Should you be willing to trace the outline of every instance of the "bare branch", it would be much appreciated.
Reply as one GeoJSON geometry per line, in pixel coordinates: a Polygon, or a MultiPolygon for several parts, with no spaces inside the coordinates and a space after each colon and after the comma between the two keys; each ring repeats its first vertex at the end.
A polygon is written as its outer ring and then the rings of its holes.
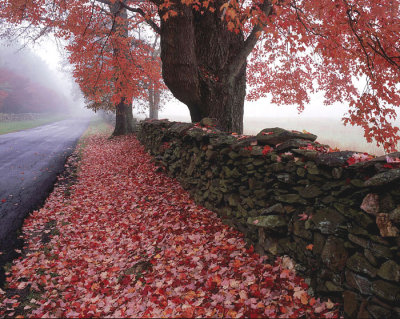
{"type": "MultiPolygon", "coordinates": [[[[374,67],[369,55],[365,47],[364,42],[360,35],[359,35],[355,29],[354,25],[354,21],[352,17],[351,16],[351,9],[349,8],[346,13],[346,14],[348,17],[349,25],[354,35],[359,43],[364,54],[366,58],[367,66],[370,72],[370,76],[373,78],[374,78],[374,74],[373,69],[374,67]]],[[[346,1],[343,1],[347,4],[345,5],[348,5],[346,1]]]]}
{"type": "Polygon", "coordinates": [[[83,37],[85,35],[92,21],[93,16],[94,12],[94,4],[93,2],[91,9],[91,15],[88,23],[87,24],[83,33],[83,37]]]}
{"type": "Polygon", "coordinates": [[[97,59],[97,63],[101,57],[100,64],[101,62],[101,66],[100,70],[97,75],[96,81],[94,87],[97,87],[97,84],[100,78],[100,76],[102,72],[104,64],[104,53],[105,47],[111,36],[113,28],[114,28],[116,22],[114,17],[110,31],[107,35],[100,52],[100,54],[97,59]]]}
{"type": "Polygon", "coordinates": [[[94,0],[96,1],[107,5],[111,5],[112,3],[108,0],[94,0]]]}
{"type": "MultiPolygon", "coordinates": [[[[233,79],[239,72],[242,68],[248,56],[252,51],[256,44],[259,39],[261,31],[262,31],[263,27],[261,24],[256,24],[253,28],[250,34],[245,41],[244,45],[239,52],[235,57],[229,67],[227,74],[229,78],[233,79]]],[[[268,17],[272,12],[272,5],[269,0],[265,0],[261,7],[262,12],[268,17]]]]}
{"type": "Polygon", "coordinates": [[[371,40],[376,43],[379,48],[379,51],[376,47],[376,45],[374,46],[369,42],[367,42],[367,44],[375,53],[379,55],[383,58],[388,62],[397,68],[400,69],[400,67],[399,63],[396,62],[395,59],[400,59],[400,56],[388,56],[379,39],[377,36],[374,36],[375,40],[374,40],[371,35],[371,40]]]}
{"type": "MultiPolygon", "coordinates": [[[[296,11],[296,15],[297,19],[301,24],[307,31],[308,32],[314,35],[319,36],[326,39],[328,38],[327,36],[317,31],[316,28],[307,27],[306,22],[304,22],[302,16],[307,19],[307,18],[304,14],[304,13],[295,3],[295,1],[291,3],[290,6],[291,7],[296,11]]],[[[308,20],[308,24],[310,24],[308,20]]]]}
{"type": "Polygon", "coordinates": [[[160,34],[161,31],[160,28],[154,21],[147,17],[146,13],[140,8],[133,8],[125,4],[124,2],[120,1],[121,6],[130,11],[136,13],[140,14],[145,20],[148,25],[158,34],[160,34]]]}

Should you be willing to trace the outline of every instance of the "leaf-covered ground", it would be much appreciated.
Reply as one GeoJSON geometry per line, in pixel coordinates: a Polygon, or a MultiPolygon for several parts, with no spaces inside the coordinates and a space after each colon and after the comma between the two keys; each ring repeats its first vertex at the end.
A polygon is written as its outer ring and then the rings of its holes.
{"type": "Polygon", "coordinates": [[[21,314],[32,317],[279,317],[337,317],[333,303],[310,297],[307,293],[307,285],[279,260],[271,265],[247,247],[240,233],[223,224],[215,213],[195,204],[176,181],[157,171],[150,158],[135,137],[122,137],[109,140],[105,134],[95,134],[86,138],[77,180],[70,190],[62,183],[56,187],[41,210],[33,213],[26,221],[23,229],[26,245],[22,257],[14,263],[9,275],[7,293],[0,290],[0,316],[14,316],[21,314]]]}

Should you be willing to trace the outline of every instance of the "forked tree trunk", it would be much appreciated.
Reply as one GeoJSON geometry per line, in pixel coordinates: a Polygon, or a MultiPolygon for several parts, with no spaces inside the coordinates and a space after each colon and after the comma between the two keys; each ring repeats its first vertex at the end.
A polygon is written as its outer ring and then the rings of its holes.
{"type": "MultiPolygon", "coordinates": [[[[161,18],[161,57],[163,65],[163,77],[166,84],[176,98],[188,106],[192,121],[196,122],[205,117],[213,117],[217,119],[220,127],[226,131],[243,132],[243,112],[246,89],[246,58],[251,49],[244,54],[246,43],[243,34],[231,32],[226,28],[226,24],[221,17],[221,13],[218,9],[214,13],[208,12],[201,14],[178,2],[175,6],[176,11],[181,13],[175,17],[171,17],[165,21],[161,18]]],[[[218,8],[225,1],[217,0],[214,6],[218,8]]],[[[161,10],[160,17],[166,12],[161,10]]]]}
{"type": "Polygon", "coordinates": [[[116,106],[116,119],[114,133],[111,135],[116,136],[129,134],[134,132],[133,115],[132,111],[132,107],[126,103],[124,99],[116,106]]]}

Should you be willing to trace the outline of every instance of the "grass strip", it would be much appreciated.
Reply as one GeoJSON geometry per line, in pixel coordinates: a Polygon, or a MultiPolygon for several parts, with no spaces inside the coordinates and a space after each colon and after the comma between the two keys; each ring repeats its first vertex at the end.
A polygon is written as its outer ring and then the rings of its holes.
{"type": "Polygon", "coordinates": [[[54,115],[52,116],[47,116],[43,118],[34,120],[17,121],[7,122],[0,122],[0,135],[9,133],[28,129],[37,127],[46,124],[62,120],[66,118],[64,115],[54,115]]]}

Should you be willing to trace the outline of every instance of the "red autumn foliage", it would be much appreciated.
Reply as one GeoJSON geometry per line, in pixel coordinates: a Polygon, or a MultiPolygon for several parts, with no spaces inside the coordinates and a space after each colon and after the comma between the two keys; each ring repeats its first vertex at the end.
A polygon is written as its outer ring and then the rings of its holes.
{"type": "Polygon", "coordinates": [[[273,150],[273,148],[267,145],[265,146],[264,147],[262,151],[262,154],[265,155],[267,154],[273,150]]]}
{"type": "MultiPolygon", "coordinates": [[[[266,264],[264,258],[255,253],[253,247],[247,248],[242,235],[238,232],[222,223],[215,213],[196,205],[176,181],[159,172],[144,149],[133,136],[109,140],[105,134],[88,137],[80,165],[77,183],[73,186],[70,195],[65,196],[65,186],[58,186],[51,195],[42,209],[33,213],[25,222],[23,231],[29,245],[24,250],[26,255],[14,263],[8,282],[11,289],[23,289],[27,287],[40,296],[30,299],[25,309],[27,317],[275,317],[280,316],[296,318],[303,316],[316,317],[338,317],[331,302],[323,302],[308,295],[306,283],[278,259],[274,264],[266,264]],[[47,233],[50,239],[48,243],[42,243],[43,233],[47,233]],[[52,230],[48,228],[49,223],[55,226],[52,230]]],[[[13,307],[18,307],[18,297],[2,298],[0,290],[0,316],[7,314],[13,315],[13,307]]]]}
{"type": "MultiPolygon", "coordinates": [[[[186,28],[180,27],[180,21],[203,21],[202,28],[216,30],[215,21],[240,36],[239,46],[233,46],[238,53],[230,60],[218,65],[199,65],[197,60],[189,58],[176,64],[191,66],[199,75],[203,85],[211,90],[221,84],[226,74],[239,74],[233,71],[247,66],[248,82],[252,88],[248,96],[251,101],[271,93],[273,102],[280,104],[296,104],[301,111],[309,101],[312,93],[319,91],[324,92],[325,104],[340,102],[349,105],[349,111],[344,118],[344,122],[363,127],[367,141],[375,140],[389,151],[394,150],[399,139],[399,128],[392,124],[397,117],[396,108],[400,104],[399,77],[400,64],[399,45],[400,23],[400,2],[391,0],[325,0],[313,1],[291,0],[248,1],[230,0],[199,1],[191,0],[170,1],[142,0],[72,0],[66,5],[64,0],[45,1],[27,0],[4,0],[0,9],[0,17],[14,24],[28,23],[46,30],[55,30],[57,36],[70,42],[71,61],[75,66],[75,76],[79,83],[98,99],[105,93],[110,92],[117,103],[121,97],[129,100],[130,96],[144,94],[140,83],[155,74],[148,62],[148,54],[143,45],[131,45],[134,39],[132,35],[146,24],[148,29],[160,34],[167,49],[175,39],[186,40],[173,32],[189,36],[197,30],[191,25],[186,28]]],[[[181,100],[190,99],[191,89],[198,82],[185,82],[184,74],[180,74],[187,89],[181,100]]],[[[181,46],[192,53],[197,50],[208,54],[206,47],[197,48],[193,42],[181,46]]],[[[221,40],[216,33],[210,33],[210,42],[221,40]]],[[[220,111],[221,118],[233,116],[220,111]]],[[[188,103],[192,110],[196,111],[196,105],[188,103]]],[[[171,90],[181,91],[170,85],[171,90]]],[[[227,36],[220,31],[220,37],[227,36]]]]}
{"type": "Polygon", "coordinates": [[[347,164],[350,165],[352,165],[358,163],[368,161],[374,158],[375,157],[367,153],[355,153],[347,160],[347,164]]]}

